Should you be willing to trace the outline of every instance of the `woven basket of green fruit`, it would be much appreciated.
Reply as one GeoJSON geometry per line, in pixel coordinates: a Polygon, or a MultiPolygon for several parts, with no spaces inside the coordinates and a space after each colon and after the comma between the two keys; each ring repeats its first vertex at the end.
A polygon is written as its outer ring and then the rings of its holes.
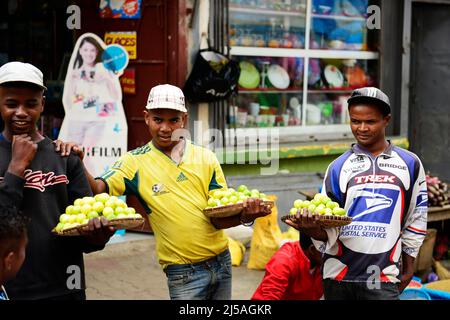
{"type": "MultiPolygon", "coordinates": [[[[326,228],[331,228],[343,226],[350,224],[352,222],[352,218],[345,216],[323,216],[319,215],[317,221],[315,222],[321,226],[321,227],[326,228]]],[[[286,220],[290,220],[295,223],[300,219],[295,215],[286,215],[281,217],[281,219],[284,223],[286,220]]]]}
{"type": "Polygon", "coordinates": [[[208,200],[208,206],[203,211],[204,214],[209,217],[227,217],[240,214],[244,208],[243,203],[247,198],[258,198],[263,200],[263,204],[267,206],[271,209],[275,205],[274,201],[267,199],[265,194],[256,189],[249,190],[246,185],[240,185],[237,190],[230,188],[223,190],[217,190],[211,193],[210,197],[208,200]]]}
{"type": "Polygon", "coordinates": [[[295,223],[299,220],[300,216],[309,214],[310,213],[317,216],[317,221],[315,222],[324,228],[329,228],[338,227],[350,224],[352,222],[352,218],[347,216],[345,209],[339,207],[338,203],[331,200],[328,196],[318,193],[314,197],[311,201],[298,199],[294,201],[293,207],[290,210],[290,214],[280,218],[283,222],[288,219],[295,223]]]}
{"type": "Polygon", "coordinates": [[[87,226],[90,219],[104,217],[108,220],[110,225],[118,229],[134,229],[139,227],[143,227],[145,222],[144,218],[131,207],[128,207],[124,201],[114,196],[109,196],[106,192],[92,197],[86,197],[75,200],[73,204],[68,206],[63,214],[60,215],[58,225],[51,231],[55,234],[62,236],[76,236],[81,234],[80,232],[83,227],[87,226]]]}

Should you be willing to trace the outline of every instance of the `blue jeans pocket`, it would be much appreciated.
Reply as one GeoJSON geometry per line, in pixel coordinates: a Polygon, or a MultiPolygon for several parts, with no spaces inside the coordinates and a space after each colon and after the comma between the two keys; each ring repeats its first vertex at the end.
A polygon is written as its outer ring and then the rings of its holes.
{"type": "Polygon", "coordinates": [[[168,286],[173,288],[183,286],[187,284],[190,280],[192,276],[190,271],[182,274],[167,274],[168,280],[168,286]]]}

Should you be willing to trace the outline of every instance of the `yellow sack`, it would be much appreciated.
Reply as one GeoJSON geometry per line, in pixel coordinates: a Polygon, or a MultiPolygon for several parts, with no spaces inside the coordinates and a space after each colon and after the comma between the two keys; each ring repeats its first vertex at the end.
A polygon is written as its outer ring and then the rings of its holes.
{"type": "MultiPolygon", "coordinates": [[[[279,244],[282,238],[280,229],[278,223],[278,214],[276,204],[272,209],[272,213],[264,217],[259,218],[255,220],[254,229],[252,238],[248,264],[247,267],[250,269],[265,269],[265,266],[272,256],[279,248],[279,244]]],[[[277,197],[273,195],[266,196],[269,200],[276,201],[277,197]]]]}
{"type": "Polygon", "coordinates": [[[292,227],[289,227],[289,228],[286,232],[282,233],[282,239],[285,240],[299,241],[299,231],[292,227]]]}
{"type": "Polygon", "coordinates": [[[233,266],[238,266],[241,264],[245,254],[246,250],[245,246],[239,241],[233,239],[229,237],[228,238],[228,246],[230,251],[232,263],[233,266]]]}
{"type": "Polygon", "coordinates": [[[439,278],[439,280],[446,280],[450,279],[450,271],[448,270],[443,266],[441,262],[433,260],[435,271],[439,278]]]}

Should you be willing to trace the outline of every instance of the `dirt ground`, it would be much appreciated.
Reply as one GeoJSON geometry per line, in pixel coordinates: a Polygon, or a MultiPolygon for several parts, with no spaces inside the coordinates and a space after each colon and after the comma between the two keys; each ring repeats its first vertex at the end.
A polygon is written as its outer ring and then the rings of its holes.
{"type": "MultiPolygon", "coordinates": [[[[166,277],[157,261],[155,246],[155,241],[153,235],[132,233],[128,232],[123,236],[116,234],[103,251],[92,253],[85,256],[86,281],[87,289],[87,300],[169,300],[169,295],[167,287],[166,277]]],[[[249,300],[265,274],[263,270],[249,270],[246,266],[248,251],[241,266],[233,267],[232,300],[249,300]]]]}

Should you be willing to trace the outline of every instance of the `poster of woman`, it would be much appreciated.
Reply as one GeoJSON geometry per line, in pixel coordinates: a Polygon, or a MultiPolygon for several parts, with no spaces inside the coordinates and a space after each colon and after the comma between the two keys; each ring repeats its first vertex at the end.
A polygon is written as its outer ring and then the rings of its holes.
{"type": "MultiPolygon", "coordinates": [[[[110,66],[112,58],[108,51],[111,46],[107,47],[98,35],[87,33],[81,36],[76,43],[69,63],[64,86],[63,101],[65,116],[58,139],[65,141],[74,141],[85,149],[85,164],[88,170],[96,175],[100,174],[121,155],[127,151],[127,124],[122,101],[122,92],[119,77],[123,72],[124,67],[118,70],[110,66]]],[[[126,66],[129,57],[124,49],[121,59],[127,59],[121,63],[126,66]]]]}

